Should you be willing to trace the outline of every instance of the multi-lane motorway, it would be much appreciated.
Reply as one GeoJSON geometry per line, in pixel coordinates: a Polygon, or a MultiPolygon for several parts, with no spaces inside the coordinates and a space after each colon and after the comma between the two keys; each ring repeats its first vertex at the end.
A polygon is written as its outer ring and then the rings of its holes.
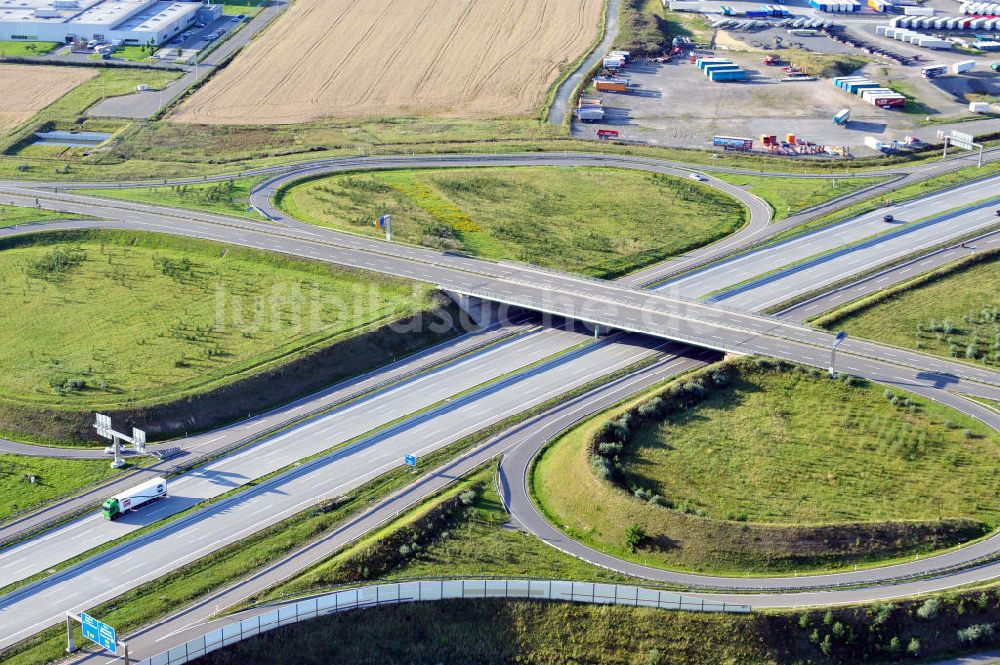
{"type": "MultiPolygon", "coordinates": [[[[283,180],[270,180],[256,192],[254,203],[282,223],[276,225],[85,197],[58,191],[43,191],[22,183],[0,184],[0,197],[12,202],[34,204],[97,216],[112,221],[45,225],[49,228],[114,226],[205,237],[398,274],[437,283],[461,292],[664,337],[679,339],[725,350],[760,352],[824,366],[828,357],[829,336],[804,327],[688,299],[689,293],[674,285],[659,293],[639,292],[624,284],[612,284],[514,265],[487,262],[374,241],[298,224],[270,206],[268,193],[283,180]]],[[[653,353],[646,344],[615,340],[592,345],[464,396],[457,405],[439,404],[426,413],[405,419],[420,405],[404,406],[401,428],[370,435],[346,449],[274,479],[289,483],[289,493],[252,490],[230,501],[259,501],[252,510],[289,514],[314,499],[305,486],[293,483],[317,466],[335,465],[354,471],[351,476],[338,475],[326,486],[326,495],[342,491],[366,469],[387,469],[418,444],[430,451],[490,422],[489,418],[515,413],[601,373],[605,373],[653,353]],[[276,497],[287,501],[282,512],[273,507],[276,497]],[[393,446],[393,431],[409,444],[393,446]],[[370,451],[371,464],[360,459],[360,451],[370,451]]],[[[940,389],[945,386],[992,399],[1000,398],[1000,381],[994,372],[859,341],[845,346],[841,369],[909,388],[953,404],[999,427],[995,413],[940,389]]],[[[66,596],[60,584],[75,575],[76,568],[3,599],[0,614],[6,624],[11,606],[35,618],[11,637],[23,636],[46,624],[45,599],[66,599],[82,606],[96,602],[97,595],[66,596]]],[[[211,522],[211,533],[247,533],[250,512],[221,510],[236,521],[222,525],[211,507],[154,534],[158,546],[194,537],[182,528],[204,529],[211,522]]],[[[175,498],[192,502],[217,491],[229,472],[242,483],[256,472],[252,458],[187,481],[192,491],[175,498]]],[[[777,225],[766,226],[770,215],[763,203],[741,191],[736,194],[751,207],[750,223],[726,250],[772,235],[777,225]]],[[[142,569],[130,549],[102,574],[114,570],[114,580],[121,582],[121,570],[135,567],[132,584],[164,570],[142,569]]],[[[549,331],[534,334],[550,354],[583,341],[572,333],[549,331]]],[[[620,158],[574,156],[543,156],[544,162],[564,166],[597,164],[623,166],[620,158]]],[[[303,430],[302,437],[317,453],[336,445],[337,440],[325,440],[323,418],[310,421],[314,431],[303,430]]],[[[799,240],[796,251],[786,252],[773,269],[807,258],[821,249],[799,240]]],[[[965,230],[962,214],[938,222],[939,238],[953,237],[965,230]]],[[[431,159],[432,165],[469,165],[492,162],[493,158],[449,156],[446,161],[431,159]]],[[[4,574],[4,556],[21,547],[27,548],[7,561],[25,560],[29,548],[44,547],[42,537],[0,554],[0,574],[4,574]]],[[[638,160],[645,169],[673,173],[677,166],[650,160],[638,160]]],[[[279,444],[270,468],[283,468],[290,459],[279,444]]],[[[332,170],[328,161],[284,177],[332,170]]],[[[519,350],[530,347],[531,334],[508,343],[519,350]]],[[[961,194],[973,200],[992,185],[981,185],[961,194]]],[[[417,166],[420,160],[393,158],[385,164],[417,166]]],[[[913,249],[929,246],[919,235],[899,233],[914,240],[913,249]]],[[[461,383],[442,389],[444,397],[461,393],[461,383]]],[[[644,275],[643,279],[663,277],[677,266],[644,275]]],[[[354,159],[335,168],[363,168],[354,159]]],[[[84,566],[109,566],[98,558],[85,562],[84,566]]],[[[837,241],[819,233],[816,242],[829,244],[837,241]]],[[[529,156],[522,163],[542,163],[538,156],[529,156]]],[[[788,285],[777,285],[775,292],[789,293],[788,285]]],[[[483,351],[468,360],[473,362],[492,351],[483,351]]],[[[5,234],[25,232],[24,228],[4,230],[5,234]]],[[[102,543],[114,534],[95,535],[102,543]]],[[[873,246],[893,247],[884,239],[873,246]]],[[[85,519],[65,526],[78,529],[85,519]]],[[[836,267],[841,257],[831,257],[830,264],[836,267]]],[[[115,594],[129,585],[117,584],[115,594]]],[[[218,461],[238,460],[239,454],[218,461]]],[[[849,275],[853,267],[838,272],[849,275]]]]}

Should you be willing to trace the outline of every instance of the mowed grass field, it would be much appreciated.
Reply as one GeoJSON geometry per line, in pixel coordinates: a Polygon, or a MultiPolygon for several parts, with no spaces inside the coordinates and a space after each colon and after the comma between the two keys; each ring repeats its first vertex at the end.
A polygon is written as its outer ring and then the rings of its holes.
{"type": "Polygon", "coordinates": [[[602,424],[626,410],[629,404],[596,417],[567,432],[542,453],[530,478],[537,503],[553,522],[584,543],[649,565],[737,574],[741,571],[776,572],[836,567],[883,558],[897,546],[890,542],[882,553],[850,551],[835,557],[815,548],[817,525],[914,520],[933,522],[941,518],[970,518],[995,526],[998,517],[995,497],[1000,485],[1000,452],[997,435],[975,420],[911,395],[913,407],[886,399],[883,386],[850,385],[806,372],[743,374],[728,388],[714,390],[702,404],[671,414],[660,425],[645,423],[629,445],[624,465],[629,484],[660,495],[659,503],[640,498],[597,476],[591,464],[589,441],[602,424]],[[643,527],[650,545],[633,553],[624,543],[625,528],[633,523],[643,527]]]}
{"type": "Polygon", "coordinates": [[[219,384],[292,358],[313,345],[330,342],[424,308],[430,289],[378,276],[335,269],[328,266],[219,244],[147,234],[106,231],[42,236],[5,241],[0,252],[0,329],[20,331],[7,339],[0,352],[0,396],[20,402],[95,407],[140,401],[173,398],[219,384]]]}
{"type": "Polygon", "coordinates": [[[765,200],[775,212],[772,222],[781,220],[790,215],[842,195],[884,182],[887,178],[874,177],[870,178],[831,177],[827,178],[781,178],[725,173],[712,173],[714,177],[741,187],[765,200]]]}
{"type": "Polygon", "coordinates": [[[279,202],[288,213],[304,221],[378,237],[384,233],[373,224],[381,214],[393,214],[393,238],[445,250],[457,250],[492,259],[510,259],[602,277],[617,276],[709,243],[742,227],[747,213],[741,203],[705,185],[675,177],[617,169],[520,167],[510,168],[407,170],[340,175],[301,183],[285,191],[279,202]]]}
{"type": "Polygon", "coordinates": [[[121,472],[111,468],[109,460],[71,460],[13,455],[0,455],[0,521],[16,513],[28,510],[79,488],[110,477],[121,472]]]}
{"type": "Polygon", "coordinates": [[[97,70],[77,67],[49,67],[30,65],[0,64],[0,88],[4,93],[0,98],[0,133],[6,132],[28,119],[84,82],[97,76],[97,70]]]}
{"type": "Polygon", "coordinates": [[[994,253],[989,259],[973,264],[960,263],[946,266],[927,275],[891,288],[884,292],[845,306],[815,320],[816,324],[829,329],[845,330],[850,334],[942,356],[963,358],[967,361],[995,366],[1000,364],[1000,253],[994,253]]]}
{"type": "Polygon", "coordinates": [[[435,0],[365,0],[300,0],[171,116],[173,121],[200,124],[301,123],[323,118],[385,117],[423,115],[490,118],[535,115],[554,80],[595,41],[601,19],[603,0],[467,0],[458,3],[435,0]]]}

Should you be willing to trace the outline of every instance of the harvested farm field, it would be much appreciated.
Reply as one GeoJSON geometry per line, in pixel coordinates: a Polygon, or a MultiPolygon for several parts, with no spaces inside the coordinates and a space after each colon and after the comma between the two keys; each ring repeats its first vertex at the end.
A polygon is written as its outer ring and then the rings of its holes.
{"type": "Polygon", "coordinates": [[[171,116],[176,122],[210,124],[288,124],[335,118],[429,115],[473,118],[530,115],[540,109],[547,92],[564,67],[578,58],[596,38],[603,8],[603,0],[298,0],[281,18],[171,116]]]}
{"type": "Polygon", "coordinates": [[[4,132],[18,125],[80,84],[97,75],[97,70],[57,66],[49,67],[26,65],[2,64],[0,68],[0,90],[6,91],[0,98],[0,132],[4,132]]]}

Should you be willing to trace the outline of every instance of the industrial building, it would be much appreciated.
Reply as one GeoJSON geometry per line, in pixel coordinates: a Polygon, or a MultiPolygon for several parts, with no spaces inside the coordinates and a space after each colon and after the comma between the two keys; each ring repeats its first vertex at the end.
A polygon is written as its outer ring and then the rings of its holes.
{"type": "Polygon", "coordinates": [[[0,0],[0,40],[51,41],[68,43],[80,40],[119,41],[125,44],[163,44],[198,21],[211,20],[221,15],[221,5],[205,5],[199,2],[180,2],[157,0],[0,0]]]}

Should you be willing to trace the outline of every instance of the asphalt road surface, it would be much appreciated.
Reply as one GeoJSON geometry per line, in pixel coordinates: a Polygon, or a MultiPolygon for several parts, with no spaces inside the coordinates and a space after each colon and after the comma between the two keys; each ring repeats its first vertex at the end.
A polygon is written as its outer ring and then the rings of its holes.
{"type": "MultiPolygon", "coordinates": [[[[664,343],[639,336],[624,336],[588,346],[419,415],[408,422],[364,438],[333,453],[304,464],[235,495],[47,577],[3,597],[0,615],[6,633],[0,637],[0,649],[59,621],[66,611],[81,611],[197,559],[298,512],[315,502],[339,496],[402,464],[405,454],[427,455],[507,417],[512,416],[593,380],[656,354],[656,346],[664,343]]],[[[285,446],[295,446],[296,451],[311,444],[322,449],[336,443],[336,437],[344,436],[345,418],[317,420],[314,427],[298,428],[286,435],[284,446],[262,444],[219,462],[252,475],[276,466],[285,446]]],[[[221,470],[210,465],[203,470],[195,470],[170,486],[171,498],[125,518],[124,529],[137,528],[146,515],[158,519],[198,502],[197,492],[224,492],[248,480],[238,471],[221,470]]],[[[54,532],[18,546],[22,553],[9,561],[28,565],[25,552],[71,546],[54,532]]],[[[77,523],[71,540],[87,537],[88,529],[102,534],[100,517],[91,516],[77,523]]],[[[419,391],[406,391],[409,400],[446,382],[428,380],[419,391]]],[[[372,410],[360,404],[357,411],[363,416],[372,410]]],[[[411,414],[416,405],[404,410],[411,414]]]]}

